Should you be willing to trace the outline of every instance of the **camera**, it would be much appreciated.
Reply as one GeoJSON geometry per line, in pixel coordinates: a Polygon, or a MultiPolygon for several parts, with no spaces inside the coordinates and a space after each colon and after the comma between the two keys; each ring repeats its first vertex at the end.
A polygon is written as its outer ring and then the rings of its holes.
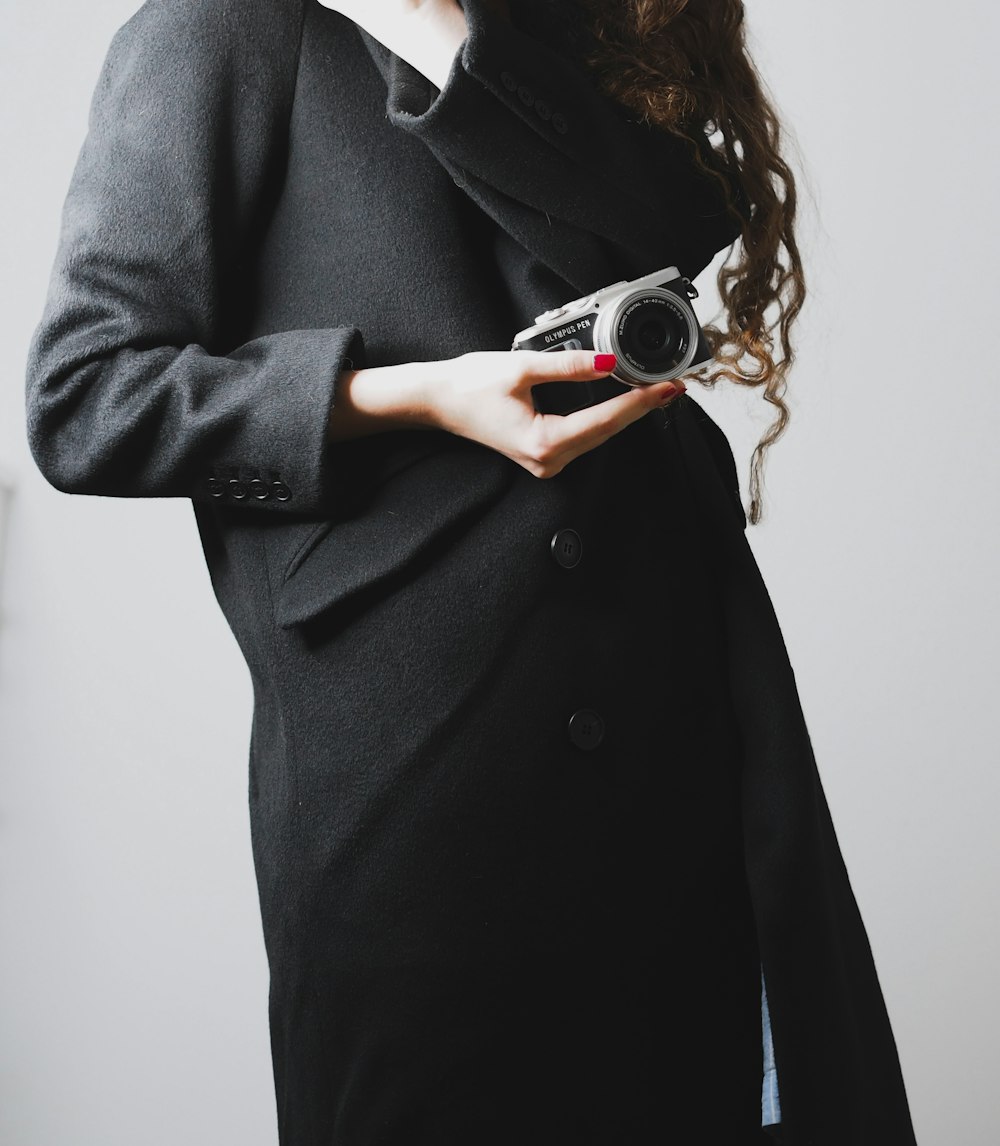
{"type": "Polygon", "coordinates": [[[537,316],[534,325],[515,335],[511,350],[549,350],[584,349],[616,354],[617,364],[611,377],[632,387],[665,381],[692,372],[713,360],[689,300],[699,297],[696,287],[673,266],[631,281],[623,280],[537,316]]]}

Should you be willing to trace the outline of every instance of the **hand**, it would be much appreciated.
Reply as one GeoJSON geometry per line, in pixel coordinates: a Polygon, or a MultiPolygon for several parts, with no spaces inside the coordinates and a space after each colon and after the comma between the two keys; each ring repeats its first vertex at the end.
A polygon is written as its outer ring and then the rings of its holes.
{"type": "Polygon", "coordinates": [[[441,91],[444,87],[458,49],[467,36],[467,25],[464,11],[455,0],[319,0],[322,5],[345,16],[426,77],[441,91]]]}
{"type": "Polygon", "coordinates": [[[531,390],[534,385],[553,380],[583,381],[607,376],[611,370],[595,370],[593,351],[571,350],[556,352],[530,351],[475,351],[438,363],[437,376],[425,383],[420,420],[431,427],[443,429],[494,448],[540,478],[554,477],[572,460],[599,445],[642,416],[687,390],[681,379],[637,387],[592,406],[564,415],[538,413],[533,404],[531,390]]]}

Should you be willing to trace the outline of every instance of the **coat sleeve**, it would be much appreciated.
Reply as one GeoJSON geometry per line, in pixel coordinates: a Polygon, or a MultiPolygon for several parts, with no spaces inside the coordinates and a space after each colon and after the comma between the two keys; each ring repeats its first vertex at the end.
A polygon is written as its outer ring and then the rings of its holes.
{"type": "MultiPolygon", "coordinates": [[[[600,91],[590,71],[569,52],[558,51],[544,39],[521,29],[484,0],[463,0],[468,32],[441,91],[407,62],[393,55],[386,66],[388,120],[400,129],[424,141],[460,185],[503,225],[520,214],[535,215],[543,227],[522,226],[540,257],[570,281],[582,281],[565,246],[595,238],[617,257],[616,265],[647,274],[673,262],[692,278],[740,234],[740,224],[728,214],[719,184],[696,171],[685,144],[661,128],[641,122],[600,91]]],[[[727,177],[738,210],[746,218],[748,205],[738,179],[727,177]]],[[[711,165],[714,154],[705,137],[701,153],[711,165]]],[[[574,19],[572,4],[564,15],[574,19]]]]}
{"type": "Polygon", "coordinates": [[[239,326],[252,302],[250,251],[280,185],[305,6],[298,0],[148,0],[113,36],[91,103],[88,129],[70,182],[44,311],[29,348],[26,381],[27,430],[31,453],[46,480],[64,492],[133,497],[175,496],[283,513],[318,511],[330,497],[327,430],[338,372],[363,363],[363,334],[353,326],[286,331],[240,343],[239,326]]]}

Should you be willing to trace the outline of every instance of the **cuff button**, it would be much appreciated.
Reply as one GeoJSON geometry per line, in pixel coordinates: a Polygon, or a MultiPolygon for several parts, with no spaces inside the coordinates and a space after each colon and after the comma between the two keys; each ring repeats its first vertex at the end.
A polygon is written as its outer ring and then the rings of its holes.
{"type": "Polygon", "coordinates": [[[552,127],[561,134],[565,134],[568,129],[568,123],[566,119],[562,114],[558,112],[552,115],[551,120],[552,127]]]}
{"type": "Polygon", "coordinates": [[[224,496],[227,488],[219,478],[213,478],[208,479],[207,485],[209,493],[212,497],[217,498],[224,496]]]}
{"type": "Polygon", "coordinates": [[[267,500],[271,495],[271,491],[267,484],[259,479],[254,479],[249,484],[249,491],[252,497],[258,500],[267,500]]]}
{"type": "Polygon", "coordinates": [[[537,100],[534,105],[536,113],[544,122],[550,119],[552,114],[550,105],[543,100],[537,100]]]}
{"type": "Polygon", "coordinates": [[[291,490],[282,482],[273,482],[271,485],[271,491],[274,497],[280,501],[286,501],[290,499],[292,495],[291,490]]]}
{"type": "Polygon", "coordinates": [[[247,486],[243,483],[236,479],[232,479],[229,483],[229,492],[231,497],[235,500],[244,500],[248,495],[247,486]]]}
{"type": "Polygon", "coordinates": [[[525,85],[523,85],[517,88],[517,93],[520,100],[525,106],[530,107],[534,104],[534,94],[530,88],[525,85]]]}
{"type": "Polygon", "coordinates": [[[518,86],[518,80],[508,71],[503,71],[500,75],[501,82],[506,89],[510,91],[515,91],[518,86]]]}

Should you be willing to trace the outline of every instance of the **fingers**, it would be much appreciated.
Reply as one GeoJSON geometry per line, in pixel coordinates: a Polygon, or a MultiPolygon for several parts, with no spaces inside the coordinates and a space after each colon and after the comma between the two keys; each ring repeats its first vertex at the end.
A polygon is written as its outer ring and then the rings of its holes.
{"type": "Polygon", "coordinates": [[[545,433],[549,466],[555,473],[576,457],[600,445],[627,426],[652,410],[673,400],[687,389],[685,384],[678,379],[632,389],[628,392],[566,415],[540,415],[546,422],[545,433]]]}
{"type": "Polygon", "coordinates": [[[470,351],[437,365],[441,371],[434,388],[434,425],[497,449],[541,479],[557,475],[572,459],[599,445],[643,415],[673,399],[687,388],[680,379],[628,388],[626,392],[565,416],[543,414],[535,410],[530,389],[545,382],[600,379],[613,373],[613,355],[598,357],[593,350],[552,351],[470,351]]]}
{"type": "Polygon", "coordinates": [[[599,354],[593,351],[572,349],[560,351],[511,351],[519,373],[517,389],[522,392],[546,381],[588,380],[608,376],[615,366],[615,355],[599,354]]]}

